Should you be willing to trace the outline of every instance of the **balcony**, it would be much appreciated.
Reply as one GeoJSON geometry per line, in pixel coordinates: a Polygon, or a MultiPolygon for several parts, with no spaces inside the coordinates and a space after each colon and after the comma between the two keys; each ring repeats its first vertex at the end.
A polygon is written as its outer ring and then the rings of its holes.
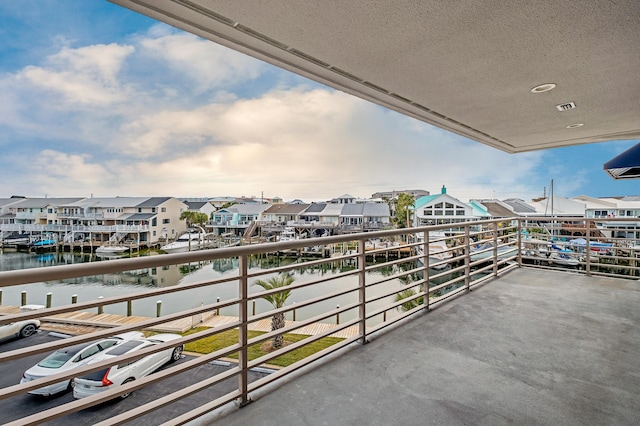
{"type": "MultiPolygon", "coordinates": [[[[184,336],[178,342],[187,344],[235,329],[238,339],[227,347],[184,360],[147,377],[96,395],[74,401],[57,397],[49,406],[36,410],[24,403],[26,391],[102,368],[107,364],[93,364],[47,379],[21,384],[10,384],[0,389],[0,404],[19,404],[26,409],[21,416],[2,419],[10,424],[34,424],[58,417],[64,422],[82,422],[86,407],[95,415],[103,415],[103,425],[135,420],[141,424],[157,424],[159,417],[172,419],[165,424],[180,424],[192,420],[206,423],[226,415],[224,424],[229,424],[300,424],[633,424],[640,414],[637,404],[638,381],[635,375],[635,354],[640,350],[638,277],[640,263],[638,239],[623,239],[597,232],[588,219],[576,218],[572,232],[585,234],[584,254],[572,268],[562,268],[524,248],[526,241],[562,241],[562,224],[553,218],[512,218],[459,224],[462,234],[434,237],[450,225],[383,231],[165,255],[1,272],[0,285],[6,294],[13,286],[79,277],[213,261],[229,264],[222,276],[145,290],[0,317],[0,324],[26,319],[99,310],[175,294],[188,300],[195,289],[207,289],[208,299],[198,299],[198,307],[150,318],[118,322],[115,327],[44,344],[34,344],[0,353],[0,366],[8,367],[24,357],[38,358],[58,348],[132,330],[151,330],[214,315],[225,309],[235,309],[235,318],[184,336]],[[262,290],[252,283],[283,273],[329,267],[337,261],[344,265],[332,275],[323,273],[308,280],[301,274],[287,289],[296,294],[311,290],[307,296],[277,308],[256,308],[255,303],[282,290],[262,290]],[[250,267],[253,256],[315,246],[319,243],[341,248],[332,258],[301,258],[269,268],[250,267]],[[277,358],[341,333],[340,341],[260,378],[252,375],[256,368],[269,368],[277,358]],[[151,401],[136,400],[135,409],[111,411],[102,402],[156,385],[151,401]],[[307,338],[257,357],[250,357],[250,348],[265,343],[281,333],[308,334],[307,338]],[[239,355],[227,368],[203,379],[192,379],[198,370],[234,353],[239,355]],[[268,321],[278,313],[288,318],[283,329],[258,335],[248,334],[260,321],[268,321]],[[444,252],[424,254],[434,241],[445,238],[451,256],[436,257],[444,252]],[[399,240],[401,244],[367,250],[367,239],[399,240]],[[416,291],[404,299],[395,298],[405,287],[404,283],[416,291]],[[323,324],[322,331],[308,333],[304,330],[323,324]],[[222,286],[228,290],[225,297],[215,300],[222,286]],[[477,250],[480,241],[491,242],[491,246],[477,250]],[[180,386],[163,385],[177,380],[180,386]],[[196,395],[207,395],[194,403],[196,395]]],[[[144,354],[166,350],[166,344],[145,350],[144,354]]],[[[124,355],[117,362],[131,361],[135,355],[124,355]]]]}

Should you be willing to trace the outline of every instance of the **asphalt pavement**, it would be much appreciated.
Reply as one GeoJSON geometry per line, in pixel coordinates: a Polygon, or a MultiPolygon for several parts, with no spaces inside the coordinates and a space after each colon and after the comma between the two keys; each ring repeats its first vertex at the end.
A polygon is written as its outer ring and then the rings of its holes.
{"type": "MultiPolygon", "coordinates": [[[[134,392],[126,400],[115,400],[74,413],[59,419],[52,420],[48,425],[91,424],[105,420],[114,416],[147,403],[175,391],[225,371],[229,367],[208,363],[179,375],[173,376],[134,392]]],[[[178,416],[235,389],[237,385],[237,378],[232,378],[135,420],[136,426],[154,426],[178,416]]],[[[49,397],[44,397],[26,394],[6,399],[0,401],[0,423],[5,423],[73,401],[72,391],[49,397]]],[[[47,354],[39,354],[0,364],[0,387],[6,387],[19,383],[23,372],[44,358],[47,354]]],[[[25,339],[17,339],[0,343],[0,353],[31,345],[59,340],[63,335],[40,330],[37,334],[25,339]]],[[[263,377],[268,373],[260,372],[250,372],[250,381],[263,377]]],[[[193,358],[189,355],[184,355],[180,363],[193,358]]]]}

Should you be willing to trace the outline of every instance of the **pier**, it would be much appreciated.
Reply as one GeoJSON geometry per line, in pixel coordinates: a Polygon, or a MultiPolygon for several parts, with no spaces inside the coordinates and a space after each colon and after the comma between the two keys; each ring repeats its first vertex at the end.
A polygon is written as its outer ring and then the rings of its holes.
{"type": "MultiPolygon", "coordinates": [[[[45,330],[63,332],[71,334],[83,334],[91,332],[98,328],[113,328],[123,325],[129,325],[152,319],[149,317],[117,315],[118,314],[95,313],[84,311],[73,312],[40,317],[41,328],[45,330]]],[[[217,315],[215,311],[211,311],[210,313],[169,322],[146,329],[148,331],[170,333],[183,333],[195,327],[208,327],[215,328],[238,321],[238,317],[217,315]]],[[[295,330],[295,334],[312,335],[320,334],[337,327],[337,324],[321,323],[314,323],[295,330]]],[[[271,317],[248,324],[248,329],[254,331],[271,332],[271,317]]],[[[359,333],[358,326],[356,325],[338,331],[330,337],[347,338],[355,336],[359,333]]],[[[0,315],[14,314],[23,312],[16,306],[0,305],[0,315]]],[[[294,325],[299,322],[286,320],[286,326],[294,325]]]]}

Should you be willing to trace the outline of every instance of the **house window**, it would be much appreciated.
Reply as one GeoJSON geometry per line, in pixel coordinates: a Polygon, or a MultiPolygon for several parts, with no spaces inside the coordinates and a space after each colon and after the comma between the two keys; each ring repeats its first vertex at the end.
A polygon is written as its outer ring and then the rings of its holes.
{"type": "Polygon", "coordinates": [[[157,218],[155,217],[153,218],[152,218],[151,222],[153,227],[157,226],[157,218]]]}
{"type": "MultiPolygon", "coordinates": [[[[162,207],[161,210],[162,213],[165,213],[166,211],[166,207],[162,207]]],[[[182,212],[182,209],[181,210],[182,212]]]]}
{"type": "Polygon", "coordinates": [[[168,224],[170,223],[170,219],[168,218],[166,218],[162,220],[163,225],[164,224],[168,224]]]}

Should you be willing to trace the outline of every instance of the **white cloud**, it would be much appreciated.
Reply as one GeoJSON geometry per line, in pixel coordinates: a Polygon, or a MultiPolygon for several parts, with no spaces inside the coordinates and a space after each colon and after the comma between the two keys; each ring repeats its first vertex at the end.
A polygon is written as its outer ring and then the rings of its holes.
{"type": "Polygon", "coordinates": [[[126,58],[134,52],[134,47],[114,44],[107,45],[96,45],[73,49],[65,47],[56,54],[47,58],[46,67],[34,66],[26,67],[19,76],[31,85],[59,95],[67,102],[74,104],[104,105],[125,100],[126,97],[118,81],[117,76],[126,58]]]}
{"type": "Polygon", "coordinates": [[[186,33],[168,33],[156,28],[149,32],[150,36],[140,39],[142,53],[148,55],[165,66],[190,79],[190,84],[199,92],[210,90],[225,85],[256,79],[267,68],[263,63],[252,58],[214,43],[186,33]]]}
{"type": "Polygon", "coordinates": [[[0,105],[0,122],[14,145],[32,139],[11,157],[14,164],[24,164],[18,173],[10,173],[8,157],[0,159],[0,177],[15,179],[13,192],[28,193],[70,194],[206,196],[211,195],[264,195],[311,200],[327,199],[346,192],[364,198],[376,191],[398,189],[425,189],[436,193],[445,184],[452,195],[462,199],[516,196],[527,199],[535,184],[524,178],[541,164],[543,153],[508,155],[331,89],[281,88],[278,82],[270,82],[273,89],[265,91],[263,73],[275,74],[259,62],[206,41],[159,26],[127,45],[111,44],[62,49],[39,66],[29,66],[17,74],[0,77],[0,89],[12,105],[0,105]],[[194,95],[171,78],[181,72],[196,87],[194,95]]]}

